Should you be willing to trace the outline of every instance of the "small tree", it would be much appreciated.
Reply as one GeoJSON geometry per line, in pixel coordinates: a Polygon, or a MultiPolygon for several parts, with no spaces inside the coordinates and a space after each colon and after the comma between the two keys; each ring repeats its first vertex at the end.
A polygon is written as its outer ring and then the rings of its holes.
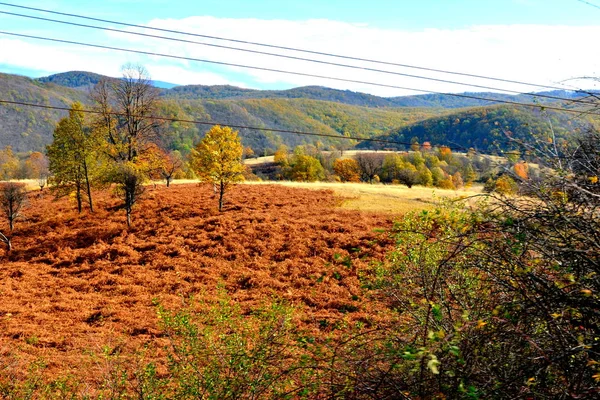
{"type": "Polygon", "coordinates": [[[358,153],[355,157],[360,169],[361,173],[361,179],[366,182],[372,183],[376,175],[380,175],[382,172],[382,168],[384,160],[384,154],[366,153],[358,153]]]}
{"type": "Polygon", "coordinates": [[[237,132],[228,127],[223,127],[216,125],[208,131],[203,139],[192,152],[190,162],[191,166],[201,181],[210,183],[216,185],[219,196],[219,211],[222,211],[224,195],[231,185],[243,180],[244,167],[242,161],[243,147],[237,132]]]}
{"type": "Polygon", "coordinates": [[[284,176],[288,179],[295,181],[313,182],[325,179],[325,170],[317,158],[299,152],[298,154],[295,154],[290,158],[288,166],[284,168],[284,176]]]}
{"type": "Polygon", "coordinates": [[[463,187],[464,186],[464,182],[461,173],[458,171],[452,175],[452,182],[455,188],[455,189],[459,189],[463,187]]]}
{"type": "Polygon", "coordinates": [[[336,159],[333,164],[333,168],[336,174],[340,178],[342,182],[360,182],[360,169],[358,163],[353,159],[336,159]]]}
{"type": "Polygon", "coordinates": [[[122,70],[123,74],[122,78],[117,80],[101,80],[94,89],[92,96],[97,106],[98,117],[95,123],[95,128],[104,138],[104,154],[110,162],[108,166],[110,173],[104,174],[109,178],[106,183],[112,183],[116,185],[118,195],[122,196],[129,226],[131,218],[131,208],[143,191],[141,185],[144,180],[152,173],[155,166],[147,161],[151,156],[147,153],[152,151],[154,143],[159,142],[161,129],[159,123],[154,117],[158,103],[159,92],[152,84],[150,77],[145,68],[139,65],[124,65],[122,70]]]}
{"type": "Polygon", "coordinates": [[[99,154],[100,142],[97,132],[92,130],[85,126],[82,105],[76,102],[72,106],[68,117],[60,120],[54,132],[52,145],[47,146],[49,162],[49,168],[53,175],[51,182],[53,191],[58,198],[75,192],[78,210],[81,214],[83,201],[86,198],[91,211],[93,212],[92,187],[92,179],[98,167],[97,158],[99,154]]]}
{"type": "Polygon", "coordinates": [[[41,191],[46,186],[49,174],[49,161],[47,157],[43,154],[39,152],[32,152],[26,162],[27,168],[31,174],[31,178],[36,179],[41,191]]]}
{"type": "Polygon", "coordinates": [[[7,146],[2,150],[0,150],[0,180],[8,180],[14,178],[19,168],[19,160],[14,154],[11,146],[7,146]]]}
{"type": "Polygon", "coordinates": [[[146,177],[144,173],[137,169],[135,164],[131,163],[122,163],[124,164],[119,164],[117,169],[113,171],[111,177],[116,184],[116,194],[123,202],[122,206],[126,212],[127,227],[131,227],[131,217],[133,206],[137,202],[144,192],[144,188],[143,184],[146,177]]]}
{"type": "Polygon", "coordinates": [[[244,148],[243,153],[244,159],[253,158],[255,155],[255,153],[252,147],[248,146],[244,148]]]}
{"type": "Polygon", "coordinates": [[[287,146],[283,145],[282,145],[275,151],[274,156],[274,162],[282,167],[288,164],[288,150],[287,146]]]}
{"type": "MultiPolygon", "coordinates": [[[[27,196],[25,185],[11,182],[0,185],[0,209],[2,213],[6,218],[8,222],[9,230],[12,232],[14,228],[14,222],[22,216],[21,211],[25,204],[27,196]]],[[[0,241],[5,243],[9,252],[12,247],[10,237],[0,232],[0,241]]]]}
{"type": "Polygon", "coordinates": [[[174,151],[165,155],[161,169],[161,175],[165,179],[167,188],[176,176],[183,173],[183,166],[184,164],[181,155],[178,151],[174,151]]]}
{"type": "Polygon", "coordinates": [[[409,163],[405,163],[401,168],[397,170],[396,178],[400,183],[405,185],[410,188],[419,182],[419,175],[415,166],[409,163]]]}

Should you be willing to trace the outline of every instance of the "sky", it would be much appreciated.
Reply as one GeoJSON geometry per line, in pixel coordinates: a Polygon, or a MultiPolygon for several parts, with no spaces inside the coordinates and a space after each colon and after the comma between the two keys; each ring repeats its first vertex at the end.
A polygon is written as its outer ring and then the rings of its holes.
{"type": "Polygon", "coordinates": [[[119,77],[122,66],[128,63],[142,64],[154,79],[175,84],[230,85],[260,89],[282,89],[310,85],[318,85],[391,97],[431,92],[540,91],[546,86],[568,89],[595,88],[595,77],[600,76],[600,57],[595,41],[600,35],[600,0],[293,0],[204,0],[200,1],[128,0],[78,1],[70,0],[0,0],[0,49],[0,72],[38,77],[75,69],[119,77]],[[13,7],[6,4],[24,6],[212,37],[208,38],[148,30],[13,7]],[[403,66],[360,61],[215,39],[226,38],[386,62],[403,66]],[[150,55],[13,36],[8,33],[71,41],[155,53],[150,55]],[[7,14],[14,13],[127,31],[117,32],[66,25],[7,14]],[[432,71],[423,68],[463,73],[523,82],[527,85],[432,71]],[[319,61],[315,62],[254,53],[250,51],[259,51],[319,61]],[[136,36],[132,32],[170,37],[174,40],[136,36]],[[248,51],[211,47],[206,44],[234,47],[248,51]],[[349,65],[355,68],[330,65],[326,62],[349,65]],[[160,55],[191,58],[195,60],[164,57],[160,55]],[[303,75],[275,72],[271,70],[295,72],[303,75]],[[244,65],[272,70],[248,69],[244,65]],[[184,43],[180,39],[202,43],[184,43]],[[439,80],[455,81],[463,84],[443,82],[439,80]]]}

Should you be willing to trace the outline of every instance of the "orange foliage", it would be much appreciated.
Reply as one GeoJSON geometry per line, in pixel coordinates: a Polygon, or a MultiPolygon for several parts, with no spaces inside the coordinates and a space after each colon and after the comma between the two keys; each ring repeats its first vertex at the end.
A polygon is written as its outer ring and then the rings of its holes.
{"type": "Polygon", "coordinates": [[[450,148],[446,146],[441,146],[439,149],[439,158],[442,160],[449,161],[452,157],[452,152],[450,148]]]}
{"type": "Polygon", "coordinates": [[[515,164],[513,168],[516,175],[522,179],[527,181],[528,177],[529,167],[527,163],[525,162],[520,162],[515,164]]]}
{"type": "Polygon", "coordinates": [[[334,162],[333,168],[335,172],[340,178],[342,182],[360,182],[360,168],[357,161],[353,159],[336,159],[334,162]]]}
{"type": "MultiPolygon", "coordinates": [[[[316,322],[326,320],[380,325],[385,322],[376,299],[369,300],[358,278],[374,260],[382,260],[394,244],[387,234],[374,232],[374,228],[390,228],[389,218],[334,208],[337,201],[332,192],[295,189],[278,186],[241,185],[233,188],[224,213],[218,213],[211,200],[212,190],[208,185],[176,185],[169,188],[148,188],[136,211],[138,222],[130,229],[125,229],[124,214],[108,210],[119,202],[107,192],[97,193],[98,212],[79,216],[66,199],[55,201],[48,194],[32,198],[26,220],[15,226],[12,252],[7,254],[0,250],[0,325],[0,352],[10,349],[25,363],[42,356],[48,362],[50,375],[68,372],[93,379],[95,371],[86,352],[100,352],[103,346],[118,347],[126,358],[144,346],[160,349],[169,342],[157,325],[155,299],[171,310],[181,307],[182,300],[192,295],[198,300],[214,300],[221,283],[234,301],[247,311],[274,297],[282,298],[301,309],[300,323],[312,330],[325,329],[316,322]]],[[[161,354],[159,350],[156,356],[160,365],[161,354]]]]}

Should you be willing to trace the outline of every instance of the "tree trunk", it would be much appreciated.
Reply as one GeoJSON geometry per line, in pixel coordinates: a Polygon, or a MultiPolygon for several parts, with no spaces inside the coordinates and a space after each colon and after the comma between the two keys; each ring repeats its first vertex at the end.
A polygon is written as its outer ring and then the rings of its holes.
{"type": "Polygon", "coordinates": [[[131,227],[131,214],[133,203],[133,194],[130,187],[126,187],[125,190],[126,190],[125,197],[125,207],[126,211],[127,223],[128,228],[131,227]]]}
{"type": "Polygon", "coordinates": [[[76,195],[77,203],[78,213],[81,213],[82,211],[82,204],[81,189],[81,185],[79,184],[77,184],[76,189],[76,195]]]}
{"type": "Polygon", "coordinates": [[[86,163],[84,159],[83,168],[84,166],[84,173],[88,198],[90,210],[92,213],[94,212],[92,196],[91,190],[91,186],[88,173],[87,162],[86,163]]]}
{"type": "Polygon", "coordinates": [[[11,239],[0,232],[0,242],[4,242],[6,244],[7,248],[7,252],[10,252],[12,248],[12,246],[11,239]]]}
{"type": "Polygon", "coordinates": [[[224,187],[224,183],[222,180],[220,183],[219,200],[219,210],[221,213],[223,205],[224,187]]]}
{"type": "Polygon", "coordinates": [[[169,177],[167,177],[166,180],[166,186],[169,187],[171,182],[171,178],[169,177]]]}

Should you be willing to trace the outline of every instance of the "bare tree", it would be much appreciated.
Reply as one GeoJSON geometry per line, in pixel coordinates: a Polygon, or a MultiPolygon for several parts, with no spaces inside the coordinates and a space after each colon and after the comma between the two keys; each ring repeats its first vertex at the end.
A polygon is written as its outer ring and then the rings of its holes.
{"type": "MultiPolygon", "coordinates": [[[[0,186],[0,210],[7,220],[8,221],[9,231],[12,232],[14,228],[14,222],[22,216],[21,211],[25,204],[27,197],[26,189],[24,184],[9,182],[10,183],[5,183],[0,186]]],[[[12,246],[10,237],[0,232],[0,241],[5,243],[9,251],[11,250],[12,246]]]]}
{"type": "Polygon", "coordinates": [[[175,151],[166,155],[164,162],[161,169],[161,176],[165,179],[167,188],[169,187],[171,182],[178,173],[181,172],[184,164],[179,152],[175,151]]]}
{"type": "Polygon", "coordinates": [[[384,160],[384,155],[375,153],[358,153],[355,157],[360,169],[361,175],[361,179],[366,182],[372,183],[375,176],[381,174],[384,160]]]}
{"type": "Polygon", "coordinates": [[[142,184],[149,172],[144,170],[143,156],[145,152],[152,148],[151,144],[157,140],[158,124],[152,117],[156,109],[158,98],[158,91],[151,83],[149,75],[145,68],[139,65],[126,64],[122,69],[123,75],[121,79],[108,81],[101,81],[95,88],[92,95],[97,104],[100,115],[95,127],[103,131],[106,142],[106,155],[112,162],[112,173],[107,174],[110,182],[117,185],[117,191],[125,201],[122,207],[126,209],[128,226],[130,225],[132,207],[143,191],[142,184]]]}

